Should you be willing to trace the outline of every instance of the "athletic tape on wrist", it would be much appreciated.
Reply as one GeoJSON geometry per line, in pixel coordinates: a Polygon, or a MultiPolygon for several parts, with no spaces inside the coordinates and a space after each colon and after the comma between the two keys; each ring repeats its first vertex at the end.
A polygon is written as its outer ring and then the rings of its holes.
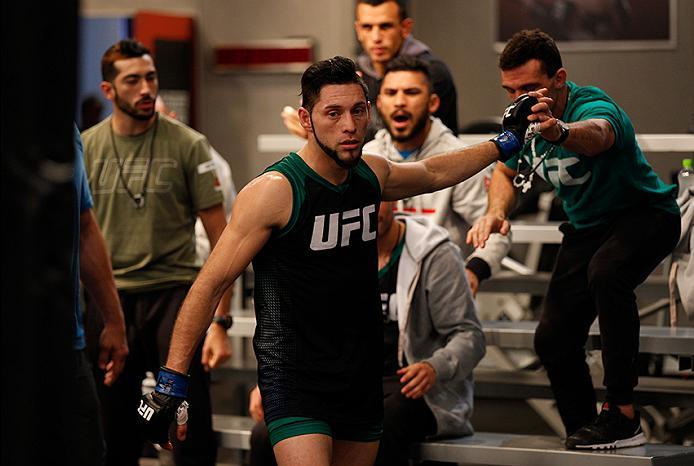
{"type": "Polygon", "coordinates": [[[187,389],[188,381],[186,376],[161,369],[158,375],[155,391],[172,397],[185,398],[187,394],[187,389]]]}
{"type": "Polygon", "coordinates": [[[177,425],[183,425],[187,423],[188,419],[188,412],[189,404],[187,401],[183,401],[177,410],[176,415],[176,419],[177,425]]]}
{"type": "Polygon", "coordinates": [[[505,161],[511,157],[522,148],[522,146],[514,134],[509,131],[504,131],[491,140],[495,143],[499,149],[501,154],[500,160],[505,161]]]}

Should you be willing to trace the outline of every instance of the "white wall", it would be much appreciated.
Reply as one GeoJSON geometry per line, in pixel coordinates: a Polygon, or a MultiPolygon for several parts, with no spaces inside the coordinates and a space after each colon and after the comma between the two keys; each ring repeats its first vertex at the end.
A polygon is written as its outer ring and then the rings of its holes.
{"type": "Polygon", "coordinates": [[[236,41],[310,36],[316,40],[316,59],[322,59],[337,55],[352,56],[355,43],[351,20],[353,16],[351,2],[343,0],[201,0],[199,36],[202,53],[199,108],[201,128],[219,152],[230,160],[236,184],[242,186],[283,154],[259,154],[256,149],[257,134],[286,132],[280,117],[281,109],[286,105],[298,106],[301,74],[215,74],[212,69],[211,54],[214,46],[236,41]]]}

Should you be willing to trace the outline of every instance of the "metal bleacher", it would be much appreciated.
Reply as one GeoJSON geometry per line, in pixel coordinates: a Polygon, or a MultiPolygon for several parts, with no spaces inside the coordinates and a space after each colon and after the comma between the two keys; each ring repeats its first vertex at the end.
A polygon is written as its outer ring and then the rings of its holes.
{"type": "MultiPolygon", "coordinates": [[[[441,440],[435,440],[413,444],[410,448],[411,459],[448,462],[469,465],[506,465],[511,466],[522,465],[553,466],[557,465],[568,466],[682,466],[694,463],[694,449],[677,445],[652,444],[606,452],[586,452],[565,450],[559,437],[483,432],[479,432],[469,437],[441,440]]],[[[250,450],[250,441],[253,422],[250,417],[223,415],[213,415],[213,426],[220,447],[235,450],[250,450]]]]}

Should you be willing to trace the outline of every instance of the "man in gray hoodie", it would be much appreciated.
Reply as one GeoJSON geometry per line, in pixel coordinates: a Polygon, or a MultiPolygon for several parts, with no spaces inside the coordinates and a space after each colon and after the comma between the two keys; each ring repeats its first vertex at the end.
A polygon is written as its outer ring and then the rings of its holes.
{"type": "MultiPolygon", "coordinates": [[[[464,145],[442,121],[434,116],[442,101],[434,89],[430,65],[417,57],[401,56],[388,63],[377,101],[377,106],[385,127],[377,132],[375,138],[364,146],[363,152],[381,155],[393,162],[410,162],[424,159],[432,155],[460,149],[464,145]]],[[[398,205],[398,209],[430,217],[433,222],[446,228],[452,239],[460,248],[467,259],[466,274],[474,296],[477,292],[479,283],[500,269],[501,262],[510,249],[511,238],[497,234],[492,235],[485,248],[475,249],[465,243],[466,235],[472,224],[487,212],[487,196],[486,181],[491,175],[493,167],[489,167],[469,179],[452,187],[402,200],[398,205]]]]}
{"type": "Polygon", "coordinates": [[[465,277],[465,266],[458,248],[450,239],[447,231],[426,218],[393,214],[394,202],[382,202],[379,212],[378,243],[379,261],[379,278],[384,318],[384,429],[376,464],[383,465],[407,464],[407,444],[430,436],[453,437],[473,434],[471,419],[473,403],[473,369],[485,354],[485,343],[475,304],[465,277]]]}
{"type": "MultiPolygon", "coordinates": [[[[384,330],[384,348],[383,355],[384,425],[376,465],[408,465],[407,444],[430,437],[456,437],[472,434],[473,386],[472,371],[485,354],[484,334],[477,316],[476,307],[465,277],[465,266],[458,247],[451,241],[446,230],[426,218],[394,213],[395,202],[382,202],[378,213],[378,266],[384,330]]],[[[267,466],[275,464],[265,426],[259,392],[256,387],[251,393],[249,412],[256,421],[251,440],[251,466],[267,466]]]]}

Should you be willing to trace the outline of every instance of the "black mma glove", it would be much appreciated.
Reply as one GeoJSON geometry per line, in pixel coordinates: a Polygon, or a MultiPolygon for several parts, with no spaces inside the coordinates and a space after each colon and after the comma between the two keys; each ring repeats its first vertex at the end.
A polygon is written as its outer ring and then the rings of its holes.
{"type": "Polygon", "coordinates": [[[502,119],[502,126],[503,132],[490,140],[497,145],[500,152],[500,159],[503,163],[521,150],[525,142],[526,136],[526,132],[530,123],[527,118],[532,113],[531,107],[538,103],[537,99],[525,93],[514,100],[514,102],[505,109],[502,119]]]}
{"type": "Polygon", "coordinates": [[[169,440],[169,428],[175,419],[179,425],[187,422],[187,412],[188,404],[185,400],[189,376],[161,366],[154,391],[142,396],[138,409],[138,423],[146,439],[156,444],[166,444],[169,440]]]}

